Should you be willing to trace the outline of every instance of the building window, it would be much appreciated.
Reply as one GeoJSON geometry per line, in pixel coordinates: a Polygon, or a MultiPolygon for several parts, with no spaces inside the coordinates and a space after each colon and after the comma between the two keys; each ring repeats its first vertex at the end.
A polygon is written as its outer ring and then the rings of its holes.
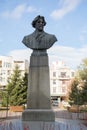
{"type": "Polygon", "coordinates": [[[56,84],[56,80],[53,80],[53,84],[56,84]]]}
{"type": "Polygon", "coordinates": [[[62,78],[66,77],[66,72],[61,72],[61,76],[62,78]]]}
{"type": "Polygon", "coordinates": [[[1,70],[1,75],[5,75],[5,70],[1,70]]]}
{"type": "Polygon", "coordinates": [[[11,63],[5,62],[4,63],[4,67],[9,68],[11,68],[11,63]]]}
{"type": "Polygon", "coordinates": [[[53,93],[56,93],[56,87],[53,87],[53,93]]]}
{"type": "Polygon", "coordinates": [[[53,77],[56,77],[56,72],[53,72],[53,77]]]}
{"type": "Polygon", "coordinates": [[[8,69],[7,74],[10,75],[10,70],[9,71],[8,69]]]}
{"type": "Polygon", "coordinates": [[[67,83],[63,80],[62,83],[63,85],[67,83]]]}

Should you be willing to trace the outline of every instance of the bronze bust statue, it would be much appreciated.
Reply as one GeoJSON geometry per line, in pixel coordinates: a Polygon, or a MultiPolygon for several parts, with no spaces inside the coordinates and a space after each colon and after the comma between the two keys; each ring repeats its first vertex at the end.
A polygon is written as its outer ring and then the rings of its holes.
{"type": "Polygon", "coordinates": [[[44,31],[44,27],[46,24],[45,18],[42,16],[38,15],[32,22],[32,26],[36,29],[35,30],[32,34],[25,36],[24,37],[22,42],[29,48],[35,50],[45,50],[50,48],[57,40],[58,39],[54,36],[56,35],[49,34],[44,31]]]}

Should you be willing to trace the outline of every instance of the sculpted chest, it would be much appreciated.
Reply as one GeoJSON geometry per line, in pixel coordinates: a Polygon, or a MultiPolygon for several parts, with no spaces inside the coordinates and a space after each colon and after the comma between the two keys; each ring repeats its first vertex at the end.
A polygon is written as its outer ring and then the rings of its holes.
{"type": "Polygon", "coordinates": [[[53,35],[45,33],[44,34],[36,35],[34,33],[32,34],[24,37],[24,38],[22,42],[28,47],[34,50],[37,49],[39,50],[44,49],[45,50],[51,47],[56,40],[56,37],[53,35]]]}

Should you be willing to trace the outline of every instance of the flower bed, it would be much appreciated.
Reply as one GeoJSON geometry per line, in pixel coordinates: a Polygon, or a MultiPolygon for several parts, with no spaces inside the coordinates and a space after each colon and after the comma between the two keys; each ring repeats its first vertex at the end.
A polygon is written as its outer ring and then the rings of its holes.
{"type": "Polygon", "coordinates": [[[17,112],[22,112],[24,109],[24,107],[22,106],[10,106],[10,111],[17,112]]]}

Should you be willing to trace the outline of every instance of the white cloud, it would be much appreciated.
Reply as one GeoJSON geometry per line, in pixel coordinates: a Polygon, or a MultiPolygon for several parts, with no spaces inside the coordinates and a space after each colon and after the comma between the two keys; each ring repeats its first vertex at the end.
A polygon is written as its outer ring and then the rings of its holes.
{"type": "Polygon", "coordinates": [[[37,9],[35,7],[31,6],[30,5],[27,9],[27,13],[28,11],[29,13],[37,11],[37,9]]]}
{"type": "Polygon", "coordinates": [[[11,17],[14,18],[21,18],[22,14],[24,13],[26,8],[25,5],[20,5],[16,7],[11,13],[11,17]]]}
{"type": "Polygon", "coordinates": [[[87,47],[79,48],[78,49],[70,47],[60,46],[55,46],[49,50],[50,60],[51,63],[53,60],[56,61],[61,60],[65,61],[65,63],[73,68],[76,68],[81,62],[84,57],[85,59],[86,54],[87,56],[87,50],[86,52],[87,48],[87,47]]]}
{"type": "Polygon", "coordinates": [[[59,19],[63,18],[63,16],[72,11],[77,7],[81,0],[61,0],[63,1],[59,3],[61,7],[59,8],[61,9],[57,9],[55,10],[51,13],[51,17],[55,19],[59,19]]]}
{"type": "Polygon", "coordinates": [[[37,9],[35,7],[31,6],[27,6],[24,4],[23,4],[16,6],[13,10],[9,11],[6,11],[1,14],[3,17],[8,18],[12,18],[17,19],[21,18],[24,13],[31,13],[37,11],[37,9]]]}
{"type": "Polygon", "coordinates": [[[9,53],[10,57],[11,56],[16,60],[22,60],[20,59],[24,60],[26,59],[29,60],[30,56],[32,51],[29,49],[23,49],[21,50],[14,50],[10,52],[9,53]]]}
{"type": "MultiPolygon", "coordinates": [[[[82,59],[86,58],[87,54],[87,46],[86,46],[82,48],[77,48],[76,50],[76,48],[61,46],[53,46],[52,48],[48,50],[48,52],[49,60],[50,64],[54,61],[62,60],[63,61],[70,67],[73,68],[77,68],[77,66],[79,66],[82,61],[82,59]]],[[[29,61],[30,56],[32,51],[29,49],[25,49],[23,50],[14,50],[9,53],[10,56],[14,56],[12,57],[17,60],[18,59],[22,59],[20,60],[28,59],[29,61]]]]}

